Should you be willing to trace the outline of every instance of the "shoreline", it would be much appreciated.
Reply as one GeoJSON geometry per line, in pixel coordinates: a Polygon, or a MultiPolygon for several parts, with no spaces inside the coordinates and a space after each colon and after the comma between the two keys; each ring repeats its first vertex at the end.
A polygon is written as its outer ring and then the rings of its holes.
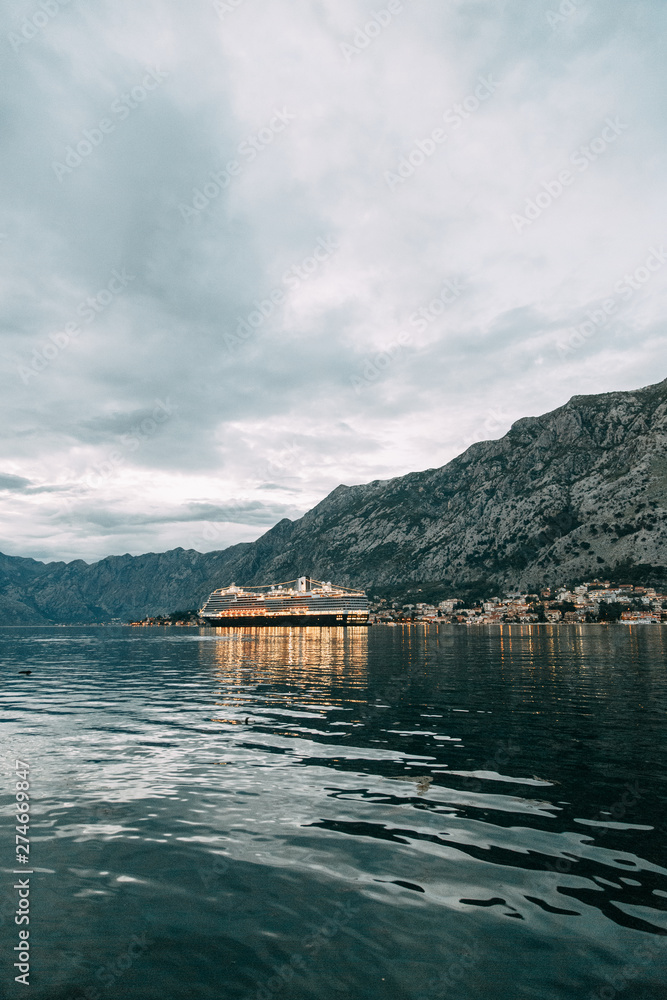
{"type": "Polygon", "coordinates": [[[0,628],[31,628],[35,629],[52,628],[168,628],[217,630],[221,628],[230,629],[242,629],[253,628],[263,630],[273,628],[307,628],[311,630],[322,628],[354,628],[435,626],[440,627],[532,627],[568,628],[585,626],[602,627],[649,625],[667,626],[667,620],[662,622],[639,619],[610,622],[571,622],[460,622],[418,621],[374,622],[352,625],[322,625],[318,626],[288,625],[253,626],[247,625],[214,626],[210,625],[183,625],[151,624],[139,625],[130,622],[112,623],[73,623],[21,624],[0,624],[0,628]]]}

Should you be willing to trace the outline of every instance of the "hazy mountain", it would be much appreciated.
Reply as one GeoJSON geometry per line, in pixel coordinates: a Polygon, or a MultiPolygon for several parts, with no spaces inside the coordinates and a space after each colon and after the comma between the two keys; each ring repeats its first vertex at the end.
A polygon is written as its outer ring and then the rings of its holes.
{"type": "Polygon", "coordinates": [[[3,622],[92,622],[196,607],[216,585],[279,582],[308,572],[316,578],[383,591],[411,584],[437,585],[448,592],[484,590],[489,594],[617,573],[639,572],[660,580],[667,569],[667,380],[637,391],[573,397],[567,404],[543,416],[522,418],[499,440],[475,444],[442,468],[352,487],[340,486],[298,521],[283,520],[257,541],[206,554],[176,549],[162,554],[110,557],[90,566],[81,561],[44,564],[34,560],[0,556],[0,617],[3,622]]]}

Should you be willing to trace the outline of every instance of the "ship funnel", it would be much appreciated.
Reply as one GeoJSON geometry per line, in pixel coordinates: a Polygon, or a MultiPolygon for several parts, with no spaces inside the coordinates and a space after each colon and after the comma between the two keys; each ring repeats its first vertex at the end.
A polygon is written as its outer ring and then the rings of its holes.
{"type": "Polygon", "coordinates": [[[296,591],[298,592],[307,592],[311,590],[311,579],[307,575],[299,578],[298,577],[296,591]]]}

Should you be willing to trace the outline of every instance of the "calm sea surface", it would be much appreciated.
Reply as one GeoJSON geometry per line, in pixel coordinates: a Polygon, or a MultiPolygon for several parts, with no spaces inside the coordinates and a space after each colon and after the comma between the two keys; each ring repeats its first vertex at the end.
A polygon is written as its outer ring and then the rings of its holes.
{"type": "Polygon", "coordinates": [[[297,629],[0,628],[2,768],[0,931],[0,996],[54,1000],[236,1000],[329,1000],[336,997],[417,1000],[620,997],[664,1000],[667,989],[667,628],[611,626],[400,627],[297,629]],[[30,990],[14,982],[15,945],[14,758],[29,762],[31,775],[30,990]]]}

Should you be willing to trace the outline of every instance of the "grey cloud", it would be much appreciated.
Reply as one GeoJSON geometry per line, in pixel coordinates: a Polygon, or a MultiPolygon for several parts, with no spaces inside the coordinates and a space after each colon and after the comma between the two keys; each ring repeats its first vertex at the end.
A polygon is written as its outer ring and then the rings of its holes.
{"type": "Polygon", "coordinates": [[[0,490],[5,490],[15,492],[25,492],[31,485],[30,480],[17,476],[9,474],[0,474],[0,490]]]}
{"type": "Polygon", "coordinates": [[[373,8],[360,0],[281,0],[243,5],[221,23],[211,2],[194,7],[171,0],[140,6],[67,4],[34,38],[14,50],[7,38],[31,12],[7,7],[0,16],[2,120],[7,154],[0,169],[0,250],[7,275],[2,326],[2,462],[17,475],[0,478],[11,543],[32,554],[101,556],[124,542],[135,550],[180,544],[183,526],[231,516],[236,495],[248,498],[229,534],[210,545],[254,535],[290,510],[305,509],[339,482],[364,481],[440,464],[504,402],[513,417],[554,407],[573,394],[652,382],[666,351],[655,336],[664,320],[664,273],[657,272],[628,319],[565,361],[551,347],[659,237],[655,221],[666,207],[660,167],[664,152],[664,14],[656,1],[584,0],[562,24],[550,25],[546,14],[560,3],[404,3],[400,18],[348,64],[339,49],[373,8]],[[607,114],[622,115],[632,127],[520,236],[509,220],[596,130],[607,114]],[[419,334],[409,318],[455,275],[467,286],[457,305],[419,334]],[[442,125],[448,138],[392,193],[382,177],[442,125]],[[498,78],[497,93],[454,128],[442,115],[472,92],[483,73],[498,78]],[[358,393],[351,380],[405,332],[410,345],[358,393]],[[148,65],[169,76],[123,117],[111,106],[140,83],[148,65]],[[341,246],[301,281],[285,280],[329,233],[341,246]],[[275,292],[285,295],[235,352],[227,340],[275,292]],[[251,160],[240,143],[267,128],[277,106],[295,114],[282,132],[264,136],[251,160]],[[86,135],[100,141],[59,181],[54,168],[86,135]],[[147,430],[156,398],[175,404],[169,419],[147,430]],[[125,268],[134,278],[107,302],[112,271],[125,268]],[[60,496],[70,497],[72,510],[58,534],[60,496]],[[212,181],[235,159],[240,167],[225,183],[212,181]],[[115,127],[101,139],[95,131],[106,116],[115,127]],[[198,193],[203,207],[184,218],[198,193]],[[85,485],[91,474],[100,482],[93,494],[85,485]],[[273,489],[277,503],[262,504],[273,489]]]}
{"type": "Polygon", "coordinates": [[[167,509],[159,513],[129,512],[100,505],[93,506],[88,502],[81,502],[71,509],[59,513],[57,519],[62,522],[75,518],[80,525],[85,523],[106,529],[134,529],[149,526],[196,522],[217,522],[264,526],[270,526],[289,514],[294,514],[294,508],[283,504],[264,504],[257,501],[240,501],[236,504],[218,505],[201,502],[192,502],[179,509],[167,509]]]}
{"type": "Polygon", "coordinates": [[[64,487],[55,485],[47,485],[35,486],[32,481],[23,477],[5,473],[0,473],[0,491],[23,494],[27,496],[46,493],[60,493],[64,491],[64,487]]]}
{"type": "Polygon", "coordinates": [[[264,504],[257,501],[250,502],[240,502],[236,505],[219,505],[199,503],[188,504],[188,511],[178,515],[171,520],[178,521],[205,521],[228,522],[244,524],[271,525],[281,518],[293,512],[293,508],[280,504],[264,504]]]}

